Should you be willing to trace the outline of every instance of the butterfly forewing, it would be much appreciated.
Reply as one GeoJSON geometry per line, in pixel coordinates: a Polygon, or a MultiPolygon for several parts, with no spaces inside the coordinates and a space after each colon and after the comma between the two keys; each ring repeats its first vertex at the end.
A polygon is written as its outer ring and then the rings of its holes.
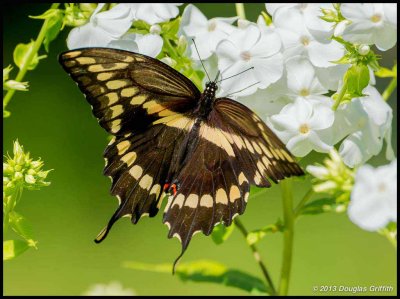
{"type": "Polygon", "coordinates": [[[76,82],[92,106],[93,114],[98,118],[100,125],[113,135],[122,135],[145,130],[155,121],[163,117],[192,110],[197,105],[200,93],[193,83],[178,72],[157,60],[138,54],[122,50],[103,48],[87,48],[67,52],[60,55],[59,60],[64,68],[76,82]]]}

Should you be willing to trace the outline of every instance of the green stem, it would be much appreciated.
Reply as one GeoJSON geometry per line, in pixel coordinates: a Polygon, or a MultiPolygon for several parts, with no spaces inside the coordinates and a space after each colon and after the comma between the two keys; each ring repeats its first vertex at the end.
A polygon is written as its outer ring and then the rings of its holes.
{"type": "Polygon", "coordinates": [[[393,77],[389,84],[383,93],[382,96],[385,101],[387,101],[390,97],[393,92],[397,86],[397,76],[395,77],[393,77]]]}
{"type": "MultiPolygon", "coordinates": [[[[34,45],[25,62],[20,69],[15,79],[15,81],[19,82],[23,82],[22,81],[28,69],[28,67],[37,53],[44,40],[47,29],[47,27],[49,19],[46,19],[43,24],[37,38],[34,43],[34,45]]],[[[16,90],[12,89],[8,91],[3,99],[3,108],[4,110],[10,101],[16,90]]],[[[56,9],[61,4],[57,3],[53,3],[51,7],[52,9],[56,9]]]]}
{"type": "Polygon", "coordinates": [[[299,215],[303,207],[308,201],[312,196],[314,194],[314,190],[311,188],[304,196],[298,204],[294,210],[294,216],[296,219],[299,215]]]}
{"type": "Polygon", "coordinates": [[[337,99],[336,100],[332,107],[332,108],[335,112],[342,101],[343,98],[346,93],[347,89],[347,84],[346,80],[345,80],[342,87],[337,99]]]}
{"type": "Polygon", "coordinates": [[[284,245],[282,262],[280,282],[278,291],[279,295],[287,295],[288,291],[290,276],[291,269],[293,248],[294,226],[293,198],[292,191],[292,186],[290,178],[288,178],[280,182],[282,189],[283,214],[284,228],[284,245]]]}
{"type": "MultiPolygon", "coordinates": [[[[250,245],[249,245],[254,257],[259,265],[265,278],[268,285],[273,296],[277,295],[277,293],[272,280],[265,265],[262,260],[261,256],[257,248],[254,244],[250,245]]],[[[243,235],[246,240],[247,240],[248,231],[247,230],[239,219],[237,217],[233,220],[236,226],[240,231],[243,235]]]]}
{"type": "Polygon", "coordinates": [[[241,19],[245,20],[246,18],[245,12],[244,5],[243,3],[235,3],[235,5],[237,16],[241,19]]]}
{"type": "Polygon", "coordinates": [[[3,236],[4,236],[8,229],[9,221],[9,216],[10,214],[13,210],[16,204],[19,200],[22,194],[22,187],[16,187],[15,191],[13,194],[9,195],[9,199],[6,203],[3,219],[3,236]]]}

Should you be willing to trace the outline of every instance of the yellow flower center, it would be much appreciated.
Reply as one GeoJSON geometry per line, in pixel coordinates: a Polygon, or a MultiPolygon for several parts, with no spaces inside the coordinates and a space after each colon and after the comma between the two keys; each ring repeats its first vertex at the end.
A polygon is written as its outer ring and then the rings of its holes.
{"type": "Polygon", "coordinates": [[[371,21],[374,23],[377,23],[381,21],[382,17],[380,14],[375,14],[371,17],[371,21]]]}
{"type": "Polygon", "coordinates": [[[387,188],[385,182],[384,184],[383,182],[379,184],[378,187],[378,191],[382,193],[386,191],[387,188]]]}
{"type": "Polygon", "coordinates": [[[309,96],[310,93],[308,89],[306,88],[304,88],[300,90],[300,96],[304,97],[309,96]]]}
{"type": "Polygon", "coordinates": [[[208,24],[208,31],[211,32],[215,30],[216,28],[216,22],[214,21],[210,21],[208,24]]]}
{"type": "Polygon", "coordinates": [[[249,51],[245,51],[241,53],[240,56],[244,61],[249,61],[251,58],[251,53],[249,51]]]}
{"type": "Polygon", "coordinates": [[[305,46],[308,46],[310,42],[310,41],[309,37],[305,36],[303,36],[300,38],[300,42],[305,46]]]}
{"type": "Polygon", "coordinates": [[[308,124],[302,124],[301,126],[300,124],[299,131],[302,135],[303,134],[307,134],[310,130],[308,124]]]}

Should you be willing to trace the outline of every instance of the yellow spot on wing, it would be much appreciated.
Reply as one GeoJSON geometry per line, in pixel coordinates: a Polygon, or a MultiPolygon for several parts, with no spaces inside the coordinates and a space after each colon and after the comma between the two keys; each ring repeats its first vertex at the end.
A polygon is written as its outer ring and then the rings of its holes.
{"type": "Polygon", "coordinates": [[[127,140],[126,140],[124,141],[123,141],[117,144],[118,155],[121,155],[125,153],[128,149],[131,143],[127,140]]]}
{"type": "Polygon", "coordinates": [[[72,51],[74,52],[69,52],[64,54],[64,57],[69,58],[73,58],[80,55],[82,52],[80,51],[72,51]]]}
{"type": "Polygon", "coordinates": [[[204,207],[212,207],[213,205],[213,199],[211,195],[207,194],[206,194],[202,196],[200,201],[200,205],[204,207]]]}
{"type": "Polygon", "coordinates": [[[130,152],[126,154],[121,158],[121,161],[125,162],[128,166],[132,165],[134,161],[135,161],[137,156],[135,152],[130,152]]]}
{"type": "Polygon", "coordinates": [[[133,97],[131,101],[130,102],[131,105],[140,105],[144,103],[146,101],[147,97],[146,95],[140,95],[133,97]]]}
{"type": "Polygon", "coordinates": [[[242,185],[245,181],[247,184],[248,180],[244,174],[245,173],[241,172],[238,178],[239,182],[240,185],[242,185]]]}
{"type": "Polygon", "coordinates": [[[149,175],[147,174],[143,176],[139,183],[139,186],[143,188],[144,189],[149,190],[152,185],[153,181],[153,178],[149,175]]]}
{"type": "Polygon", "coordinates": [[[228,202],[227,194],[226,193],[224,189],[221,188],[217,190],[216,195],[216,203],[227,204],[228,202]]]}
{"type": "Polygon", "coordinates": [[[173,208],[176,204],[177,206],[178,204],[179,208],[182,208],[185,197],[183,194],[178,194],[175,199],[172,205],[173,208]]]}
{"type": "Polygon", "coordinates": [[[129,171],[129,172],[133,178],[135,178],[137,181],[142,175],[143,171],[142,167],[138,166],[140,165],[136,165],[132,167],[129,171]]]}
{"type": "Polygon", "coordinates": [[[94,58],[88,57],[79,57],[75,59],[81,64],[84,65],[88,64],[92,64],[96,63],[96,60],[94,58]]]}
{"type": "Polygon", "coordinates": [[[112,112],[111,118],[114,118],[122,114],[124,110],[123,111],[123,106],[121,105],[117,105],[110,108],[110,109],[112,112]]]}
{"type": "Polygon", "coordinates": [[[187,206],[191,208],[196,208],[198,204],[199,198],[199,196],[195,194],[190,194],[187,198],[185,202],[185,206],[187,206]]]}
{"type": "Polygon", "coordinates": [[[107,100],[107,106],[110,106],[118,101],[118,96],[116,92],[112,92],[107,94],[106,94],[100,98],[99,99],[100,101],[107,100]]]}
{"type": "Polygon", "coordinates": [[[113,73],[101,73],[97,75],[97,79],[101,81],[104,81],[109,79],[115,74],[113,73]]]}
{"type": "Polygon", "coordinates": [[[240,198],[240,192],[239,188],[235,185],[232,185],[230,189],[230,193],[229,196],[230,202],[234,202],[235,200],[240,198]]]}
{"type": "Polygon", "coordinates": [[[126,97],[130,97],[136,94],[137,92],[138,94],[139,89],[136,87],[128,87],[130,88],[126,88],[122,89],[121,94],[121,96],[126,97]]]}
{"type": "Polygon", "coordinates": [[[111,122],[111,132],[113,133],[117,133],[121,128],[120,123],[121,125],[121,119],[118,119],[111,122]]]}
{"type": "Polygon", "coordinates": [[[110,89],[118,89],[123,87],[127,85],[129,83],[125,80],[114,80],[106,82],[106,86],[110,89]]]}
{"type": "Polygon", "coordinates": [[[161,186],[158,184],[156,184],[151,188],[150,193],[151,194],[156,194],[156,196],[158,196],[161,189],[161,186]]]}

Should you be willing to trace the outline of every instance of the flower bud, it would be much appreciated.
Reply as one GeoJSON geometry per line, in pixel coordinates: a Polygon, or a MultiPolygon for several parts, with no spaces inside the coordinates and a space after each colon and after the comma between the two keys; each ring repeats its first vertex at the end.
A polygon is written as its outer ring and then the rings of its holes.
{"type": "Polygon", "coordinates": [[[9,65],[5,68],[3,68],[3,84],[7,79],[8,81],[9,75],[9,74],[13,68],[11,67],[13,66],[9,65]]]}
{"type": "Polygon", "coordinates": [[[161,59],[161,61],[172,67],[174,67],[176,65],[176,61],[169,57],[165,57],[161,59]]]}
{"type": "Polygon", "coordinates": [[[150,28],[149,32],[153,34],[160,34],[161,32],[161,27],[157,24],[153,25],[150,28]]]}
{"type": "Polygon", "coordinates": [[[361,44],[358,48],[358,53],[363,56],[367,55],[370,51],[370,49],[369,45],[363,44],[361,44]]]}
{"type": "Polygon", "coordinates": [[[25,175],[25,182],[29,184],[33,184],[37,181],[36,180],[33,175],[27,174],[29,175],[25,175]]]}
{"type": "Polygon", "coordinates": [[[13,80],[7,80],[3,85],[4,88],[8,90],[12,89],[15,90],[24,91],[28,91],[29,83],[27,82],[20,82],[13,80]]]}

